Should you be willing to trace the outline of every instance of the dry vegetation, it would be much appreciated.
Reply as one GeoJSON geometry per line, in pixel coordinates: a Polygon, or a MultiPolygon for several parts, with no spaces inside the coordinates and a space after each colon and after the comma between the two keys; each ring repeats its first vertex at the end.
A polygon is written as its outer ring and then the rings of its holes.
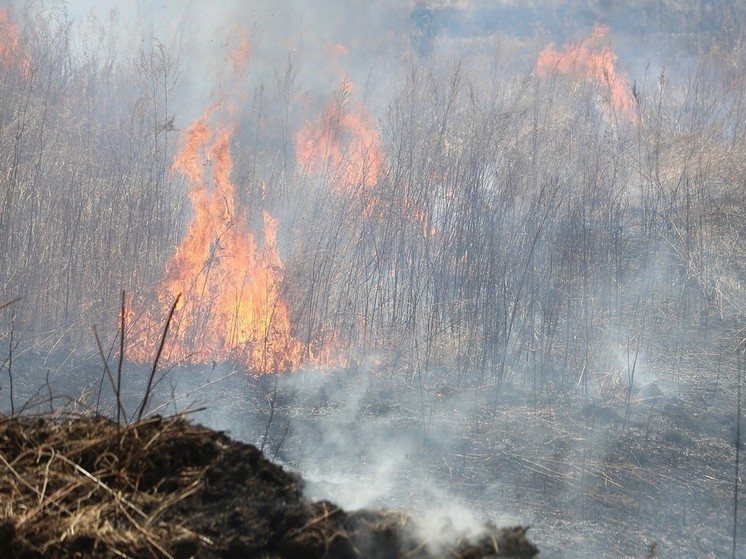
{"type": "Polygon", "coordinates": [[[0,552],[5,558],[26,559],[41,557],[125,557],[324,558],[386,557],[475,559],[483,557],[533,557],[538,551],[525,537],[526,528],[497,529],[488,525],[479,532],[454,537],[445,524],[437,534],[426,535],[406,512],[360,510],[349,514],[329,502],[310,503],[301,496],[302,481],[266,460],[257,448],[238,443],[221,434],[188,424],[182,417],[154,418],[129,425],[120,425],[101,417],[4,418],[0,418],[0,458],[6,471],[0,478],[0,552]]]}
{"type": "MultiPolygon", "coordinates": [[[[341,193],[332,172],[308,175],[295,167],[291,142],[300,123],[302,88],[292,64],[255,92],[255,110],[240,123],[250,147],[236,154],[234,176],[252,223],[265,209],[280,219],[279,243],[285,266],[285,294],[297,338],[307,343],[334,335],[343,351],[353,360],[378,347],[403,355],[409,375],[435,364],[447,365],[462,381],[529,379],[540,390],[606,367],[591,362],[596,345],[611,338],[625,347],[629,340],[647,338],[677,354],[684,325],[716,318],[731,327],[744,312],[742,284],[744,140],[742,46],[716,35],[689,75],[669,75],[665,69],[634,77],[638,126],[610,110],[604,89],[574,77],[516,76],[498,62],[485,73],[480,58],[443,64],[435,53],[429,65],[408,71],[380,122],[383,169],[375,186],[351,185],[341,193]],[[666,328],[654,327],[656,312],[667,314],[666,328]]],[[[10,64],[3,67],[0,141],[5,159],[0,192],[0,279],[6,299],[24,297],[3,315],[24,345],[48,349],[63,340],[92,346],[91,325],[115,325],[121,290],[141,295],[159,278],[183,231],[185,198],[181,178],[168,172],[176,143],[172,100],[179,83],[178,59],[158,42],[132,62],[105,57],[105,47],[83,57],[70,47],[70,28],[62,13],[46,11],[21,18],[22,40],[15,55],[31,61],[27,72],[10,64]]]]}

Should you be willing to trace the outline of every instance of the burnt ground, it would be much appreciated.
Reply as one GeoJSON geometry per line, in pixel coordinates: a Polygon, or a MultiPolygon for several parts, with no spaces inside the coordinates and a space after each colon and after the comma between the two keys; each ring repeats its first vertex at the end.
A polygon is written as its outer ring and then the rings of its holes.
{"type": "MultiPolygon", "coordinates": [[[[436,370],[413,376],[384,355],[352,370],[319,371],[254,378],[228,364],[174,368],[160,374],[146,416],[188,411],[191,420],[229,433],[231,438],[258,446],[270,460],[305,478],[299,494],[306,500],[305,522],[326,516],[335,503],[345,511],[404,510],[397,518],[417,519],[431,533],[444,535],[443,516],[459,535],[478,525],[531,526],[530,537],[541,550],[540,557],[565,558],[729,557],[732,552],[735,467],[736,373],[731,365],[692,348],[678,366],[641,362],[632,392],[619,370],[596,371],[585,394],[575,378],[557,378],[533,385],[506,382],[497,387],[486,378],[483,383],[468,383],[454,371],[436,370]]],[[[117,410],[96,358],[60,365],[47,357],[29,355],[27,371],[20,356],[15,365],[15,410],[30,399],[25,412],[93,410],[113,417],[117,410]]],[[[124,406],[130,419],[140,403],[148,368],[128,364],[125,368],[124,406]]],[[[332,516],[341,522],[358,514],[340,511],[332,516]]],[[[738,534],[746,534],[746,524],[741,513],[738,534]]],[[[6,381],[0,388],[0,397],[8,398],[6,381]]],[[[215,444],[229,440],[220,434],[215,444]]],[[[746,546],[738,541],[739,554],[746,546]]]]}
{"type": "Polygon", "coordinates": [[[0,460],[4,466],[0,480],[0,556],[12,558],[57,557],[132,557],[321,558],[404,557],[417,559],[448,557],[467,559],[487,557],[533,557],[537,550],[525,537],[526,528],[501,529],[485,525],[480,532],[453,537],[445,524],[437,534],[426,535],[410,514],[388,510],[361,510],[348,513],[329,501],[311,502],[303,497],[301,479],[267,460],[256,447],[234,441],[221,433],[191,424],[181,417],[163,418],[158,416],[124,426],[102,417],[0,418],[0,460]]]}
{"type": "MultiPolygon", "coordinates": [[[[645,386],[631,393],[628,413],[625,401],[611,396],[589,404],[581,397],[534,398],[530,387],[504,385],[497,397],[492,386],[460,393],[434,387],[422,394],[415,383],[398,383],[390,378],[376,378],[365,388],[365,394],[351,411],[349,399],[355,400],[354,380],[327,381],[319,399],[301,397],[302,389],[292,382],[288,397],[277,402],[268,448],[316,481],[313,495],[330,497],[352,506],[368,503],[405,505],[421,510],[463,507],[503,523],[529,524],[544,557],[729,557],[732,547],[735,420],[735,409],[727,407],[721,388],[666,394],[667,387],[645,386]],[[359,492],[378,487],[362,500],[359,492]],[[338,381],[339,394],[328,387],[338,381]]],[[[313,383],[307,379],[305,389],[313,393],[313,383]]],[[[746,526],[741,515],[741,534],[746,526]]]]}

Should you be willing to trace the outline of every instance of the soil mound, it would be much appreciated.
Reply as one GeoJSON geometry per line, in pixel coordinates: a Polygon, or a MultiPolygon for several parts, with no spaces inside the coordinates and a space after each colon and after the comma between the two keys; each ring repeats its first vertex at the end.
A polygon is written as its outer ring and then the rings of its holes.
{"type": "Polygon", "coordinates": [[[14,558],[59,557],[288,558],[361,558],[366,557],[423,559],[433,557],[473,559],[485,557],[533,557],[539,552],[525,537],[526,528],[483,527],[479,534],[442,541],[437,537],[424,535],[413,518],[403,512],[363,510],[349,513],[329,502],[309,502],[302,496],[302,480],[265,459],[256,447],[234,441],[222,433],[191,424],[182,417],[156,417],[123,427],[104,417],[0,418],[0,556],[14,558]]]}

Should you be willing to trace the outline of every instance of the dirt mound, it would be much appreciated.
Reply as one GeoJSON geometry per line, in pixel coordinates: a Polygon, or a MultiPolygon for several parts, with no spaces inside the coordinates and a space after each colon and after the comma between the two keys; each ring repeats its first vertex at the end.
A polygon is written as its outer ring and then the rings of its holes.
{"type": "Polygon", "coordinates": [[[424,534],[407,513],[366,510],[348,513],[328,502],[311,503],[302,497],[302,480],[265,459],[257,448],[231,440],[226,435],[192,424],[180,417],[166,418],[157,417],[123,427],[103,417],[47,418],[0,418],[0,556],[15,558],[50,557],[135,557],[320,558],[403,557],[418,559],[433,557],[473,558],[490,557],[533,557],[538,551],[525,537],[526,529],[486,527],[477,535],[455,537],[446,542],[424,534]]]}

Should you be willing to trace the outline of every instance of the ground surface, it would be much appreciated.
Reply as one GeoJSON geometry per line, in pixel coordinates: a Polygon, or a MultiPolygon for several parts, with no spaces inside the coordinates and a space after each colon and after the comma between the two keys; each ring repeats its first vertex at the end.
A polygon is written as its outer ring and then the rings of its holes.
{"type": "MultiPolygon", "coordinates": [[[[190,419],[263,449],[267,458],[304,477],[303,495],[310,501],[330,501],[347,510],[407,509],[414,517],[445,516],[460,529],[491,522],[499,526],[531,526],[530,537],[541,548],[541,558],[711,558],[731,556],[734,512],[736,405],[736,372],[694,347],[685,350],[680,368],[669,359],[640,368],[632,392],[628,391],[623,372],[601,371],[592,376],[587,397],[577,386],[577,378],[557,378],[536,390],[530,385],[505,383],[498,389],[487,380],[482,384],[462,382],[449,371],[430,371],[414,376],[374,362],[346,371],[319,371],[254,378],[230,364],[182,367],[161,372],[145,416],[190,410],[190,419]]],[[[113,417],[117,410],[107,381],[103,383],[100,360],[61,362],[30,355],[14,364],[15,407],[33,411],[92,409],[113,417]]],[[[128,364],[124,369],[124,404],[129,422],[138,408],[149,369],[128,364]]],[[[746,515],[739,515],[738,534],[746,534],[746,515]]],[[[34,456],[36,467],[43,468],[50,458],[34,456]]],[[[0,390],[7,410],[8,385],[5,381],[0,390]]],[[[324,517],[323,508],[309,512],[307,518],[324,517]]],[[[746,507],[741,487],[740,511],[746,507]]]]}
{"type": "Polygon", "coordinates": [[[445,524],[437,534],[426,535],[411,516],[393,511],[360,510],[349,514],[328,501],[311,502],[302,497],[302,480],[267,460],[256,447],[234,441],[224,435],[189,423],[181,418],[164,419],[158,416],[125,426],[101,417],[24,419],[0,418],[0,460],[4,466],[0,480],[0,556],[13,558],[40,557],[194,557],[277,558],[448,557],[468,559],[486,557],[533,557],[537,549],[526,540],[524,528],[500,529],[486,525],[480,533],[455,535],[445,524]]]}

